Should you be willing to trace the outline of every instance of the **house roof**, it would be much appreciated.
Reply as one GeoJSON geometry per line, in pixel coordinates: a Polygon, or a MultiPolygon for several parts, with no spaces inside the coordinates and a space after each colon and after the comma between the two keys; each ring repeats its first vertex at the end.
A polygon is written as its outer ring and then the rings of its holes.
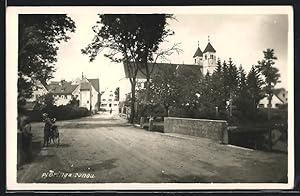
{"type": "Polygon", "coordinates": [[[101,91],[100,90],[99,85],[99,79],[87,79],[92,85],[94,87],[97,92],[101,91]]]}
{"type": "Polygon", "coordinates": [[[198,56],[198,57],[202,57],[203,55],[203,53],[199,47],[198,47],[193,57],[194,58],[198,56]]]}
{"type": "Polygon", "coordinates": [[[216,52],[216,51],[210,43],[209,41],[204,51],[203,52],[203,53],[210,52],[216,52]]]}
{"type": "Polygon", "coordinates": [[[52,81],[47,87],[48,91],[53,94],[61,95],[65,95],[72,94],[73,90],[74,91],[78,85],[72,85],[72,83],[70,82],[65,81],[61,82],[52,81]]]}
{"type": "Polygon", "coordinates": [[[284,93],[287,91],[283,88],[278,88],[273,90],[274,94],[278,99],[284,103],[285,103],[285,99],[284,101],[283,97],[279,96],[281,92],[282,93],[283,92],[284,93]]]}
{"type": "MultiPolygon", "coordinates": [[[[180,64],[162,63],[158,63],[154,64],[152,63],[148,63],[150,71],[153,70],[151,74],[152,75],[159,72],[161,70],[160,67],[165,66],[169,66],[176,67],[177,70],[181,70],[181,71],[189,69],[192,69],[194,72],[199,73],[199,76],[202,75],[200,68],[200,66],[195,64],[180,64]]],[[[146,79],[146,76],[142,73],[145,73],[145,69],[142,69],[142,71],[138,70],[136,78],[139,79],[146,79]]],[[[124,63],[124,68],[125,76],[126,78],[130,78],[130,75],[127,69],[128,64],[124,63]]],[[[129,64],[131,64],[130,62],[129,64]]]]}

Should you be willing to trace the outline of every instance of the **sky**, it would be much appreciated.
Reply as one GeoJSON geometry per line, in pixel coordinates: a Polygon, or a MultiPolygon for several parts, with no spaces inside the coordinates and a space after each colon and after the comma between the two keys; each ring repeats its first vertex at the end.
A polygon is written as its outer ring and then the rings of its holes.
{"type": "MultiPolygon", "coordinates": [[[[219,15],[213,14],[175,15],[176,20],[171,20],[168,27],[174,31],[176,34],[168,38],[168,42],[162,44],[161,48],[167,47],[175,43],[180,43],[180,47],[184,52],[170,56],[171,63],[178,63],[191,64],[194,62],[192,58],[197,48],[198,42],[201,50],[204,50],[208,42],[208,36],[212,45],[216,51],[216,56],[222,61],[231,58],[236,65],[242,65],[246,72],[250,71],[251,66],[257,64],[257,61],[263,58],[263,51],[269,48],[273,48],[278,59],[274,65],[279,69],[281,76],[281,82],[275,87],[288,87],[287,69],[288,65],[287,57],[288,51],[288,16],[271,14],[267,15],[256,14],[234,15],[227,14],[219,15]]],[[[122,65],[110,62],[111,61],[102,55],[105,53],[100,53],[94,62],[90,63],[87,55],[83,55],[80,50],[89,44],[94,36],[92,28],[96,23],[98,17],[96,12],[82,14],[78,13],[68,14],[76,23],[76,32],[71,34],[71,38],[68,42],[60,44],[57,58],[58,60],[55,66],[57,71],[54,74],[54,80],[62,80],[60,79],[72,80],[81,77],[82,73],[88,78],[100,78],[100,89],[117,87],[118,81],[124,77],[122,65]]]]}

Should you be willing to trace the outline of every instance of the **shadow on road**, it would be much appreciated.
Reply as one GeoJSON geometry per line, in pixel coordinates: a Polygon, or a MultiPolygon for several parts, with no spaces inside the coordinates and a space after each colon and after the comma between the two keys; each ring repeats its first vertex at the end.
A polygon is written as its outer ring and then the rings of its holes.
{"type": "Polygon", "coordinates": [[[88,165],[84,166],[74,167],[72,168],[72,172],[94,172],[96,171],[108,169],[108,170],[117,167],[114,163],[119,159],[109,159],[107,160],[106,160],[100,163],[96,164],[88,165]]]}
{"type": "Polygon", "coordinates": [[[58,148],[66,148],[72,146],[69,144],[59,144],[58,148]]]}
{"type": "Polygon", "coordinates": [[[40,155],[38,156],[34,159],[35,164],[36,163],[41,163],[45,161],[45,159],[55,157],[55,155],[40,155]]]}
{"type": "Polygon", "coordinates": [[[92,123],[94,124],[84,123],[67,123],[69,124],[65,124],[58,127],[60,128],[77,129],[88,128],[86,129],[97,128],[106,127],[104,128],[111,127],[129,127],[132,125],[119,123],[117,124],[110,124],[108,123],[104,124],[104,123],[102,124],[98,123],[100,124],[96,124],[92,123]]]}

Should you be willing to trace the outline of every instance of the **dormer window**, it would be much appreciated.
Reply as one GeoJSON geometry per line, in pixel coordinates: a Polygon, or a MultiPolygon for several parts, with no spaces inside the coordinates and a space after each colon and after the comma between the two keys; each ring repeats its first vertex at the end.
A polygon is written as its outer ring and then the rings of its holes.
{"type": "Polygon", "coordinates": [[[210,58],[213,59],[215,57],[212,55],[210,55],[210,58]]]}

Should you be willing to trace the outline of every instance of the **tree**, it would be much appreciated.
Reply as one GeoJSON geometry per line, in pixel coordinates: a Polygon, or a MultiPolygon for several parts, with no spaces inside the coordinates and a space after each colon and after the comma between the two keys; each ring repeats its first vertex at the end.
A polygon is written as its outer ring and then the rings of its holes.
{"type": "MultiPolygon", "coordinates": [[[[237,106],[237,110],[240,111],[240,115],[245,116],[249,111],[250,96],[248,91],[246,74],[244,70],[241,65],[240,66],[238,69],[238,84],[237,97],[235,101],[235,105],[237,106]]],[[[251,105],[250,106],[251,108],[251,105]]]]}
{"type": "Polygon", "coordinates": [[[84,49],[82,49],[82,53],[89,55],[91,62],[95,59],[97,55],[105,49],[108,49],[108,53],[104,54],[112,61],[118,63],[123,62],[129,74],[129,78],[131,85],[131,112],[130,123],[132,123],[135,115],[136,89],[136,79],[138,71],[145,67],[148,76],[152,70],[148,70],[148,61],[154,60],[153,53],[158,51],[160,43],[164,41],[166,37],[173,34],[173,32],[166,29],[167,22],[165,21],[172,16],[171,15],[161,14],[154,14],[148,15],[138,14],[126,14],[116,15],[118,14],[110,15],[105,14],[103,15],[99,14],[99,21],[97,21],[97,25],[93,27],[93,29],[95,36],[91,43],[84,49]]]}
{"type": "Polygon", "coordinates": [[[72,19],[64,14],[19,14],[19,19],[18,60],[18,104],[21,105],[26,103],[26,98],[31,98],[33,89],[35,85],[35,80],[39,80],[42,84],[46,84],[47,80],[52,78],[52,75],[55,70],[54,65],[57,60],[56,58],[59,47],[58,46],[61,41],[67,41],[71,38],[66,34],[69,32],[75,32],[75,24],[72,19]]]}
{"type": "Polygon", "coordinates": [[[249,103],[250,109],[251,110],[249,110],[251,114],[256,114],[258,103],[259,105],[259,102],[264,96],[262,92],[262,89],[263,81],[260,79],[259,74],[257,70],[253,65],[247,76],[247,88],[250,100],[250,105],[249,103]]]}
{"type": "Polygon", "coordinates": [[[223,67],[220,59],[218,59],[216,68],[212,74],[210,79],[208,84],[209,88],[211,88],[212,92],[212,94],[208,95],[210,97],[207,97],[211,100],[210,102],[215,106],[213,107],[218,107],[218,109],[225,109],[225,105],[227,97],[226,96],[225,77],[227,77],[227,70],[228,70],[226,62],[224,60],[223,67]]]}
{"type": "Polygon", "coordinates": [[[151,93],[151,99],[155,100],[155,102],[159,102],[163,107],[165,112],[165,116],[169,116],[169,107],[174,106],[178,98],[176,88],[179,85],[176,85],[176,67],[174,66],[164,66],[160,68],[160,72],[156,73],[152,78],[152,81],[150,85],[151,93]]]}
{"type": "Polygon", "coordinates": [[[274,49],[268,49],[265,51],[263,51],[264,57],[264,59],[260,61],[258,61],[258,65],[256,66],[259,72],[260,72],[264,79],[264,85],[263,89],[265,92],[267,96],[268,100],[268,118],[270,121],[271,115],[271,105],[272,99],[274,92],[273,92],[275,85],[281,81],[279,81],[280,75],[279,70],[275,67],[273,67],[275,63],[274,61],[278,59],[277,58],[274,53],[274,49]]]}
{"type": "Polygon", "coordinates": [[[114,95],[115,93],[115,101],[119,101],[120,88],[118,86],[115,90],[114,95]]]}
{"type": "Polygon", "coordinates": [[[76,98],[77,97],[72,95],[72,97],[68,104],[74,106],[79,107],[79,100],[76,98]]]}

